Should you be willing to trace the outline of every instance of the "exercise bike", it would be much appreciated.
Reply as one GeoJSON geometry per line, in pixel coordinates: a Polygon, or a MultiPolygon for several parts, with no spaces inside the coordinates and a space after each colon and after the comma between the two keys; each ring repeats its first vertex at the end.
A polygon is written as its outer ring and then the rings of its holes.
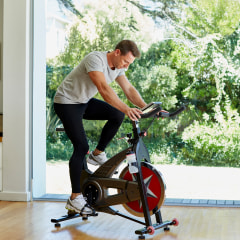
{"type": "MultiPolygon", "coordinates": [[[[144,227],[134,232],[139,235],[139,239],[145,239],[145,234],[154,234],[155,230],[162,228],[166,231],[169,230],[169,225],[178,226],[178,219],[163,222],[161,214],[160,208],[164,202],[165,196],[165,183],[161,173],[150,164],[150,157],[147,149],[143,142],[142,138],[146,135],[147,130],[141,131],[138,121],[132,121],[133,132],[126,135],[129,147],[115,155],[93,172],[88,169],[86,161],[84,161],[84,167],[81,176],[80,182],[83,195],[87,198],[87,202],[97,211],[119,216],[143,225],[144,227]],[[129,215],[124,214],[112,207],[121,204],[131,214],[137,217],[144,217],[144,222],[129,215]],[[113,177],[119,167],[127,158],[128,164],[121,172],[118,179],[113,177]],[[152,224],[151,215],[155,215],[156,223],[152,224]],[[110,190],[114,189],[115,193],[110,194],[110,190]]],[[[183,106],[173,113],[161,112],[161,102],[152,102],[142,109],[141,119],[153,117],[153,119],[148,127],[149,128],[155,118],[158,117],[162,118],[173,117],[182,112],[186,108],[183,106]]],[[[55,223],[55,227],[61,227],[60,222],[80,217],[84,220],[87,220],[89,216],[98,216],[95,212],[90,215],[85,215],[77,214],[72,211],[68,211],[68,214],[57,219],[51,219],[51,222],[55,223]]],[[[58,128],[57,131],[65,131],[61,128],[58,128]]]]}

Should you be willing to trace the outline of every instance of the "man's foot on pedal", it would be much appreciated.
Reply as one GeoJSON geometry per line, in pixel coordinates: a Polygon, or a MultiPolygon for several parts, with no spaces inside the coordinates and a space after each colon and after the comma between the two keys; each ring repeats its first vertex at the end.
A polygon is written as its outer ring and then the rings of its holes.
{"type": "Polygon", "coordinates": [[[101,165],[103,164],[108,160],[105,152],[101,152],[101,153],[95,156],[93,153],[94,152],[90,152],[90,153],[87,159],[87,162],[94,165],[101,165]]]}
{"type": "Polygon", "coordinates": [[[65,208],[72,212],[73,211],[77,212],[75,213],[90,215],[95,213],[95,211],[86,201],[82,194],[79,194],[75,199],[71,200],[70,196],[68,200],[65,208]]]}

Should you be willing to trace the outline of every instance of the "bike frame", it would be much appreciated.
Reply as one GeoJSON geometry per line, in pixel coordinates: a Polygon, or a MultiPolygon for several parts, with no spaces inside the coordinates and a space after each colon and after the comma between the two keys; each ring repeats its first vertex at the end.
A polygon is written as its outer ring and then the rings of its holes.
{"type": "MultiPolygon", "coordinates": [[[[135,222],[145,225],[145,227],[134,232],[140,235],[138,239],[145,239],[144,234],[153,234],[156,229],[164,228],[164,230],[169,230],[169,225],[177,226],[178,224],[177,218],[163,223],[159,205],[152,210],[152,214],[154,214],[156,219],[156,223],[152,225],[147,199],[147,190],[143,179],[142,166],[147,164],[149,168],[155,169],[150,164],[150,159],[148,151],[142,139],[145,135],[146,131],[142,133],[139,125],[139,121],[132,121],[133,129],[133,138],[131,134],[127,134],[130,146],[111,158],[102,165],[94,172],[90,171],[87,166],[86,159],[85,159],[80,181],[81,188],[83,193],[87,198],[88,203],[97,211],[103,212],[114,215],[117,215],[135,222]],[[135,173],[137,181],[131,181],[119,178],[112,178],[113,174],[115,173],[119,166],[126,158],[127,152],[132,151],[136,154],[136,165],[138,169],[138,173],[135,173]],[[137,219],[121,213],[113,208],[112,205],[125,204],[136,200],[141,200],[144,217],[144,222],[137,219]],[[120,189],[116,195],[108,195],[108,189],[110,188],[120,189]]],[[[147,107],[152,107],[150,111],[142,115],[143,118],[153,117],[160,113],[159,117],[174,117],[185,109],[185,105],[173,113],[161,112],[160,102],[154,102],[147,105],[143,110],[143,111],[149,108],[147,107]]],[[[80,217],[82,217],[84,221],[89,217],[81,215],[69,212],[69,214],[57,219],[51,219],[51,222],[55,223],[55,227],[60,227],[60,222],[80,217]]],[[[64,131],[64,128],[59,128],[58,131],[64,131]]],[[[94,212],[91,216],[98,216],[94,212]]]]}
{"type": "MultiPolygon", "coordinates": [[[[92,188],[96,187],[100,195],[100,202],[89,202],[89,199],[93,198],[94,196],[87,197],[89,203],[93,206],[96,211],[100,211],[112,214],[116,214],[147,226],[151,226],[152,223],[148,207],[146,189],[142,175],[141,164],[142,160],[150,163],[150,159],[148,151],[142,139],[144,135],[141,131],[138,121],[132,121],[133,129],[133,138],[130,137],[128,141],[131,145],[131,146],[125,149],[111,158],[104,164],[97,169],[94,173],[91,173],[88,168],[86,162],[84,165],[84,169],[82,173],[81,182],[81,187],[83,188],[83,192],[88,192],[86,189],[86,184],[91,186],[91,191],[92,193],[92,188]],[[134,151],[136,155],[138,171],[138,173],[136,173],[137,181],[130,182],[126,180],[122,179],[117,179],[111,178],[121,163],[126,159],[126,155],[128,151],[134,151]],[[130,201],[138,200],[140,198],[142,202],[145,222],[142,222],[131,217],[121,214],[110,206],[114,205],[126,203],[130,201]],[[123,193],[109,196],[107,193],[108,188],[124,189],[123,193]],[[126,197],[125,192],[133,192],[131,196],[126,197]],[[128,184],[127,190],[126,188],[126,184],[128,184]],[[100,187],[103,191],[99,191],[100,187]]],[[[157,222],[162,222],[160,212],[156,210],[156,216],[157,222]]],[[[97,198],[98,196],[94,197],[97,198]]]]}

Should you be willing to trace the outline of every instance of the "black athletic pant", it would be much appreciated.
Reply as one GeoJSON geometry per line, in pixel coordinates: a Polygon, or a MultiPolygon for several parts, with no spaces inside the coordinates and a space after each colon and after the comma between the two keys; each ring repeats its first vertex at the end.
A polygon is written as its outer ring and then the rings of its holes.
{"type": "Polygon", "coordinates": [[[88,103],[84,104],[60,104],[54,103],[54,108],[56,113],[62,122],[66,133],[73,145],[73,153],[70,159],[69,164],[69,169],[70,177],[72,188],[73,193],[81,193],[80,184],[80,180],[81,172],[83,167],[83,163],[85,156],[89,150],[89,147],[85,132],[83,125],[82,119],[93,120],[108,120],[103,128],[97,147],[100,151],[104,151],[108,143],[110,142],[117,132],[124,118],[124,113],[118,110],[107,103],[103,101],[92,98],[88,103]]]}

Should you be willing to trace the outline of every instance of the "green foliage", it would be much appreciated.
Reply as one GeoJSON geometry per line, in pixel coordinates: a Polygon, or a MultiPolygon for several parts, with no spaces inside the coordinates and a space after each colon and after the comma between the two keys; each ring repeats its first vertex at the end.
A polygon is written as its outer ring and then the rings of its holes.
{"type": "Polygon", "coordinates": [[[239,22],[240,2],[237,0],[217,0],[219,1],[213,0],[191,0],[188,6],[187,10],[187,14],[185,26],[189,28],[195,34],[200,37],[204,37],[208,35],[208,34],[212,34],[219,33],[224,36],[227,35],[232,34],[234,30],[238,27],[239,22]]]}
{"type": "Polygon", "coordinates": [[[240,167],[239,158],[240,148],[239,144],[240,133],[239,129],[239,125],[234,122],[225,124],[213,123],[211,125],[208,123],[203,123],[195,122],[185,130],[182,138],[186,144],[184,148],[182,148],[182,155],[185,163],[196,165],[215,166],[240,167]]]}
{"type": "Polygon", "coordinates": [[[154,18],[160,18],[165,20],[166,21],[178,21],[179,18],[181,18],[181,12],[182,8],[187,2],[187,0],[177,0],[179,1],[171,0],[157,0],[141,1],[141,3],[138,1],[131,0],[127,0],[127,2],[129,2],[138,7],[141,11],[142,12],[147,14],[153,17],[154,18]]]}
{"type": "Polygon", "coordinates": [[[52,62],[50,60],[49,63],[46,68],[46,87],[47,91],[46,102],[46,122],[47,140],[48,142],[48,137],[53,135],[55,131],[56,126],[59,124],[59,120],[53,109],[53,100],[57,88],[60,84],[66,75],[67,74],[71,71],[71,68],[66,66],[60,67],[54,67],[52,62]]]}
{"type": "Polygon", "coordinates": [[[81,18],[82,17],[83,17],[82,15],[76,8],[72,1],[73,0],[57,0],[57,1],[59,4],[60,8],[63,6],[68,10],[77,16],[81,18]]]}
{"type": "Polygon", "coordinates": [[[47,157],[46,155],[47,160],[51,160],[54,159],[54,160],[58,159],[65,160],[69,160],[72,154],[73,147],[70,141],[66,136],[65,134],[61,133],[53,133],[47,135],[47,142],[46,146],[47,150],[47,157]]]}
{"type": "Polygon", "coordinates": [[[212,118],[214,118],[215,112],[214,107],[217,103],[224,107],[225,102],[229,97],[232,102],[236,96],[239,96],[238,85],[239,87],[240,73],[239,68],[228,54],[228,53],[225,49],[221,49],[222,45],[221,42],[223,39],[216,35],[208,35],[206,38],[198,39],[196,47],[190,54],[192,61],[190,67],[191,71],[188,73],[192,75],[193,82],[182,92],[184,96],[193,100],[195,100],[195,105],[203,111],[207,111],[209,114],[212,113],[212,118]]]}
{"type": "Polygon", "coordinates": [[[177,89],[178,83],[176,79],[176,71],[171,68],[170,60],[168,56],[171,52],[173,50],[170,42],[162,42],[160,43],[154,44],[149,48],[147,52],[143,53],[140,59],[135,61],[129,68],[128,74],[134,86],[138,89],[140,93],[143,97],[146,102],[157,101],[161,101],[164,103],[164,107],[169,109],[175,106],[176,101],[177,102],[175,94],[177,89]]]}
{"type": "MultiPolygon", "coordinates": [[[[76,22],[67,35],[68,43],[64,51],[57,58],[48,61],[47,74],[47,159],[70,159],[72,147],[65,134],[57,134],[53,131],[59,122],[52,108],[52,100],[56,89],[64,78],[80,61],[86,54],[94,50],[104,51],[113,49],[118,41],[128,38],[136,41],[138,45],[142,47],[142,56],[131,64],[126,74],[130,81],[139,91],[146,102],[161,101],[164,109],[171,111],[183,104],[187,104],[187,110],[175,119],[160,119],[154,122],[144,140],[155,163],[166,163],[217,166],[224,166],[239,167],[238,158],[240,133],[239,129],[240,93],[240,26],[239,17],[240,3],[236,0],[227,1],[222,0],[160,1],[151,0],[152,4],[148,9],[137,1],[104,0],[95,2],[95,7],[90,0],[82,13],[83,17],[76,22]],[[147,15],[156,20],[160,19],[174,26],[174,30],[166,34],[168,40],[153,43],[150,32],[146,27],[148,20],[147,15]]],[[[127,146],[125,141],[116,140],[132,130],[132,123],[127,117],[116,135],[106,150],[109,157],[127,146]]],[[[90,150],[96,146],[104,121],[85,121],[84,124],[89,142],[90,150]]],[[[123,102],[130,105],[117,83],[110,84],[123,102]]],[[[145,120],[140,122],[142,129],[146,128],[151,120],[145,120]]]]}

